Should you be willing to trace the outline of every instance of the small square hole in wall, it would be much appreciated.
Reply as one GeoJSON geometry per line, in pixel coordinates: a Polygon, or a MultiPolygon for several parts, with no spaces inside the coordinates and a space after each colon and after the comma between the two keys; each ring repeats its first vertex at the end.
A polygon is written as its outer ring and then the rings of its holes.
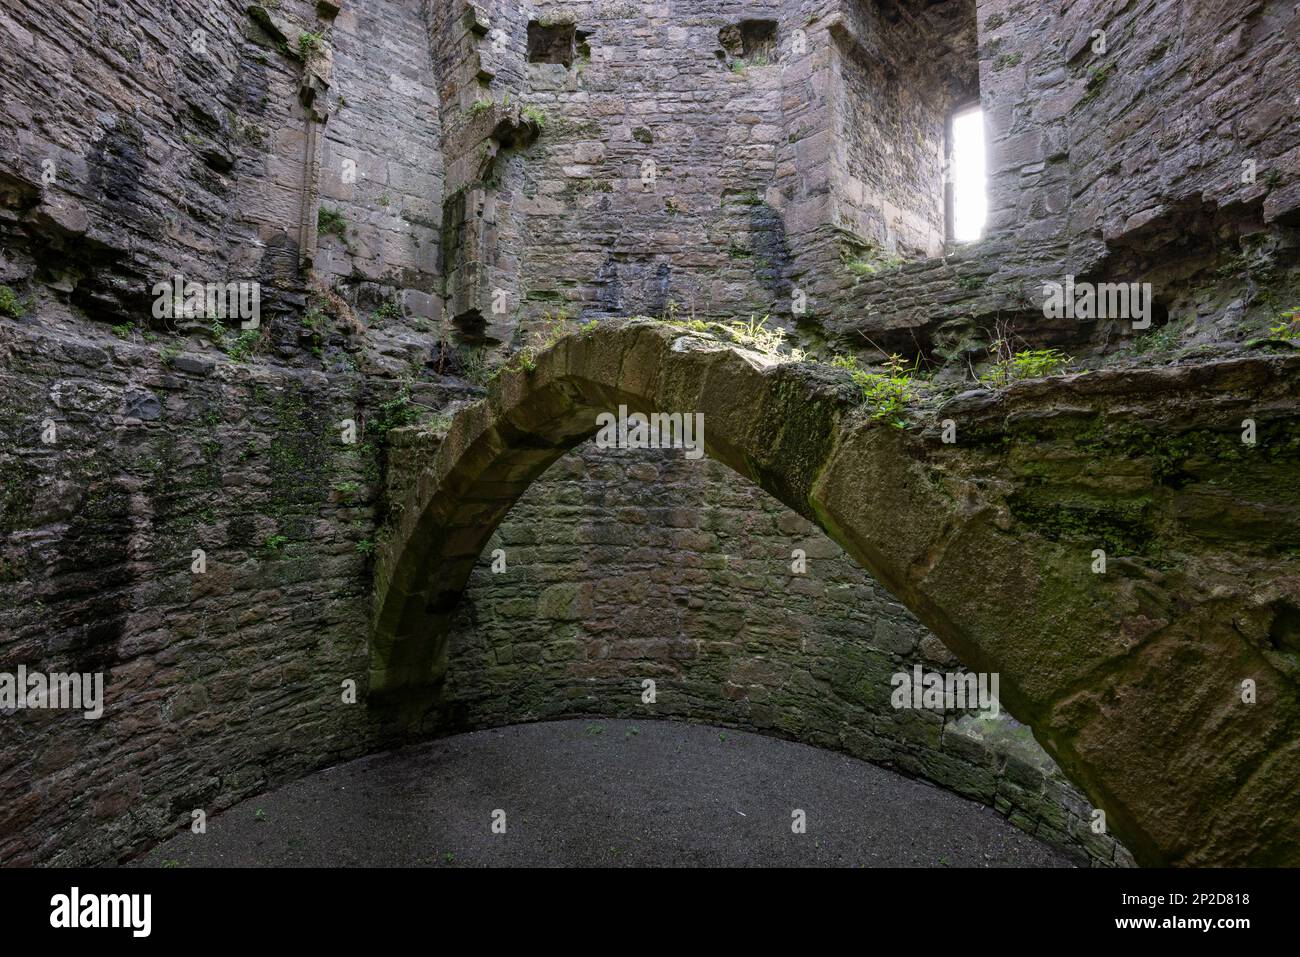
{"type": "Polygon", "coordinates": [[[533,63],[552,63],[561,64],[567,68],[572,65],[576,54],[576,32],[574,23],[546,25],[534,20],[528,23],[528,60],[533,63]]]}
{"type": "Polygon", "coordinates": [[[775,62],[777,55],[777,22],[773,20],[754,20],[742,20],[735,24],[724,27],[719,31],[719,41],[721,45],[731,57],[740,58],[752,63],[754,60],[775,62]]]}

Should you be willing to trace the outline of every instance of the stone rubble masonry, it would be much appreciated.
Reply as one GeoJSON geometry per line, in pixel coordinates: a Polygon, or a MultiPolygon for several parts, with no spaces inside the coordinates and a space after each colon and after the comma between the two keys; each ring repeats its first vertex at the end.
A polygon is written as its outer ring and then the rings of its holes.
{"type": "Polygon", "coordinates": [[[1031,345],[1060,345],[1072,352],[1121,346],[1133,336],[1126,323],[1050,323],[1042,317],[1042,283],[1070,274],[1105,281],[1151,281],[1172,323],[1184,325],[1184,341],[1210,344],[1246,341],[1262,334],[1300,295],[1300,134],[1295,96],[1300,80],[1294,37],[1300,34],[1300,8],[1283,0],[1227,0],[1221,4],[1150,0],[1116,6],[1103,0],[1072,0],[1051,11],[1015,0],[979,0],[979,84],[987,137],[989,217],[984,238],[940,260],[915,260],[858,280],[844,275],[820,297],[826,328],[837,340],[850,344],[864,333],[883,348],[910,351],[974,323],[981,357],[1004,321],[1031,345]],[[1105,30],[1106,53],[1094,52],[1096,30],[1105,30]],[[1255,162],[1254,182],[1243,181],[1245,160],[1255,162]]]}
{"type": "MultiPolygon", "coordinates": [[[[365,711],[369,595],[379,471],[364,428],[358,446],[342,445],[337,423],[357,414],[359,379],[245,365],[186,351],[161,364],[147,347],[6,328],[0,351],[0,534],[0,671],[38,662],[47,670],[104,670],[107,708],[101,721],[39,710],[8,716],[0,757],[0,860],[7,864],[88,864],[122,859],[189,824],[195,808],[212,814],[258,792],[392,742],[365,711]],[[342,703],[346,680],[357,681],[361,704],[342,703]],[[57,423],[55,444],[39,440],[46,417],[57,423]],[[191,572],[195,548],[205,551],[206,574],[191,572]]],[[[1125,863],[1124,848],[1087,830],[1087,804],[1024,731],[956,715],[898,714],[888,708],[888,676],[918,660],[933,670],[954,668],[952,655],[810,523],[720,466],[652,456],[606,456],[590,450],[566,458],[521,504],[495,540],[508,549],[509,576],[484,575],[491,553],[484,553],[455,632],[453,721],[442,732],[570,714],[632,714],[641,676],[660,679],[664,715],[759,730],[838,749],[929,779],[996,808],[1016,824],[1083,861],[1125,863]],[[789,542],[806,550],[811,572],[784,591],[766,588],[768,579],[787,580],[789,542]]],[[[429,462],[428,432],[399,428],[389,442],[388,498],[400,501],[407,480],[429,462]]]]}
{"type": "MultiPolygon", "coordinates": [[[[441,318],[436,277],[441,173],[438,120],[422,16],[402,0],[357,0],[329,18],[335,6],[288,0],[269,6],[205,0],[134,4],[130,13],[88,2],[49,4],[18,0],[0,12],[0,40],[24,53],[0,64],[0,192],[4,193],[0,279],[54,310],[70,303],[93,321],[154,325],[152,285],[178,274],[199,282],[261,281],[264,310],[296,324],[313,281],[331,284],[364,314],[391,300],[403,308],[370,331],[371,346],[388,368],[401,368],[419,355],[415,333],[441,318]],[[338,225],[309,249],[321,210],[338,225]],[[299,269],[302,257],[316,264],[312,282],[299,269]]],[[[179,324],[189,333],[204,324],[179,324]]]]}
{"type": "Polygon", "coordinates": [[[365,707],[342,704],[342,681],[356,680],[364,693],[370,580],[364,546],[373,539],[376,465],[363,445],[344,446],[335,422],[356,416],[358,382],[301,370],[246,366],[186,352],[161,365],[150,349],[113,340],[109,344],[8,326],[0,344],[0,671],[23,663],[51,671],[103,671],[106,713],[99,721],[74,720],[65,712],[25,711],[0,717],[0,864],[95,864],[120,859],[187,825],[194,808],[213,813],[263,789],[367,750],[365,707]],[[194,549],[206,552],[206,574],[192,573],[194,549]],[[57,425],[54,444],[40,440],[47,418],[57,425]]]}
{"type": "MultiPolygon", "coordinates": [[[[1103,324],[1044,324],[1032,298],[1037,284],[1065,273],[1151,280],[1185,346],[1239,348],[1300,298],[1296,8],[1283,0],[1069,2],[1051,7],[1005,0],[869,5],[863,0],[603,0],[538,4],[453,0],[8,2],[0,9],[0,277],[21,307],[0,317],[0,664],[107,670],[110,713],[98,723],[38,711],[7,717],[0,747],[0,863],[91,863],[126,858],[189,820],[320,767],[393,743],[394,729],[366,704],[373,566],[391,517],[434,454],[411,421],[447,418],[481,392],[456,351],[516,349],[547,312],[600,319],[641,312],[718,319],[789,314],[794,287],[811,297],[798,334],[843,349],[926,349],[956,370],[985,356],[996,321],[1012,321],[1026,342],[1084,352],[1124,346],[1128,330],[1103,324]],[[932,258],[936,193],[916,195],[930,172],[939,114],[977,68],[989,135],[991,221],[986,239],[932,258]],[[264,334],[239,362],[203,320],[155,321],[151,285],[178,274],[195,281],[261,281],[264,334]],[[574,63],[528,63],[529,21],[574,23],[574,63]],[[775,48],[765,63],[729,48],[737,23],[775,21],[775,48]],[[363,442],[352,452],[335,443],[341,419],[356,419],[363,442]],[[875,274],[856,275],[842,259],[880,254],[875,274]],[[341,682],[358,680],[364,703],[341,705],[341,682]],[[1089,34],[1106,28],[1110,54],[1094,56],[1089,34]],[[193,548],[207,551],[208,575],[189,573],[193,548]],[[1257,160],[1257,182],[1240,182],[1241,158],[1257,160]],[[494,289],[508,292],[505,315],[489,311],[494,289]],[[46,418],[59,429],[56,445],[39,440],[46,418]],[[644,160],[656,162],[653,189],[641,184],[644,160]]],[[[966,744],[967,723],[891,724],[820,669],[835,655],[943,660],[935,636],[859,634],[867,614],[802,595],[754,595],[749,557],[736,579],[754,613],[788,628],[787,598],[804,608],[834,655],[788,668],[794,685],[773,680],[774,631],[730,665],[686,599],[697,655],[660,662],[711,720],[824,742],[958,789],[1073,852],[1082,799],[1016,741],[966,744]]],[[[645,545],[556,540],[547,559],[573,568],[571,583],[527,577],[518,596],[565,616],[599,596],[588,546],[628,548],[616,561],[635,572],[634,551],[680,547],[699,567],[657,571],[660,602],[674,573],[718,602],[735,602],[712,577],[731,542],[771,541],[745,528],[802,528],[772,501],[712,465],[698,493],[666,471],[662,519],[636,525],[627,509],[587,522],[598,536],[645,530],[645,545]],[[714,530],[670,524],[695,494],[733,503],[714,530]]],[[[467,605],[454,614],[459,727],[541,716],[556,703],[483,687],[481,675],[541,653],[549,688],[579,714],[605,708],[558,678],[596,667],[597,685],[641,665],[649,640],[616,657],[607,603],[529,643],[525,615],[489,620],[479,554],[467,605]]],[[[1252,492],[1225,478],[1234,499],[1179,496],[1198,536],[1237,544],[1251,556],[1293,497],[1294,481],[1271,480],[1252,492]]],[[[607,474],[611,501],[640,489],[655,461],[588,466],[576,453],[520,507],[548,528],[607,474]]],[[[1060,508],[1028,486],[1015,508],[1059,537],[1084,522],[1128,548],[1147,531],[1148,506],[1112,515],[1093,488],[1060,508]]],[[[1249,853],[1267,853],[1245,801],[1225,806],[1210,840],[1205,823],[1171,816],[1158,840],[1186,862],[1220,859],[1231,836],[1249,853]]],[[[1079,762],[1105,762],[1111,704],[1080,690],[1063,719],[1079,736],[1051,742],[1064,770],[1080,783],[1079,762]]],[[[1127,414],[1168,401],[1129,386],[1223,376],[1174,367],[1101,377],[1089,400],[1127,414]]],[[[891,625],[908,621],[866,576],[827,556],[800,588],[849,586],[891,625]]],[[[1228,788],[1269,779],[1294,750],[1263,734],[1222,777],[1228,788]]],[[[1136,694],[1167,670],[1195,679],[1212,648],[1185,636],[1177,654],[1131,662],[1136,694]]],[[[1242,611],[1241,621],[1273,668],[1292,654],[1276,601],[1242,611]]],[[[1086,386],[1042,384],[1044,422],[1067,420],[1086,386]]],[[[1161,568],[1122,634],[1162,617],[1169,570],[1161,568]]],[[[1241,395],[1260,394],[1259,357],[1239,361],[1241,395]]],[[[1190,705],[1179,740],[1218,739],[1190,705]]],[[[1129,441],[1103,423],[1087,435],[1101,444],[1129,441]]],[[[1109,480],[1084,470],[1080,482],[1137,482],[1124,466],[1109,480]]],[[[1176,490],[1175,448],[1155,468],[1176,490]]],[[[1112,858],[1108,842],[1083,843],[1092,860],[1112,858]]]]}

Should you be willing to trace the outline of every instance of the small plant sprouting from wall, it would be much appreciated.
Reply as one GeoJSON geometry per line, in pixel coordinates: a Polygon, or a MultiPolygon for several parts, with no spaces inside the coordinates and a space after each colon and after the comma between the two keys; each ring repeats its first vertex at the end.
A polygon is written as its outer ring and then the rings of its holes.
{"type": "Polygon", "coordinates": [[[1073,358],[1053,348],[1012,352],[1006,339],[998,339],[989,350],[999,357],[992,368],[981,380],[987,385],[998,388],[1020,380],[1046,377],[1061,373],[1073,362],[1073,358]]]}
{"type": "Polygon", "coordinates": [[[1300,306],[1286,311],[1279,317],[1281,321],[1276,325],[1270,327],[1270,333],[1273,337],[1290,342],[1300,342],[1300,306]]]}
{"type": "MultiPolygon", "coordinates": [[[[771,357],[779,356],[785,342],[786,330],[781,327],[767,328],[768,315],[758,320],[752,315],[748,320],[734,320],[726,325],[716,324],[719,329],[727,334],[736,343],[771,357]]],[[[794,361],[798,361],[804,357],[802,350],[792,349],[790,356],[794,361]]]]}
{"type": "Polygon", "coordinates": [[[833,366],[849,369],[851,378],[860,390],[864,403],[871,408],[870,418],[886,421],[897,429],[906,428],[905,412],[914,395],[913,381],[916,365],[909,369],[901,356],[896,353],[889,356],[884,372],[873,372],[856,368],[857,363],[854,357],[837,356],[831,361],[833,366]]]}
{"type": "Polygon", "coordinates": [[[735,319],[728,323],[708,322],[692,318],[678,318],[676,303],[670,302],[664,316],[658,320],[668,325],[688,332],[716,337],[720,336],[764,356],[786,362],[816,361],[806,350],[786,344],[787,330],[781,327],[767,327],[769,316],[765,316],[760,319],[751,314],[747,320],[735,319]]]}
{"type": "Polygon", "coordinates": [[[168,343],[159,348],[159,357],[160,361],[165,368],[173,368],[176,359],[180,356],[182,349],[181,345],[174,343],[168,343]]]}
{"type": "Polygon", "coordinates": [[[304,31],[300,34],[298,44],[299,52],[304,59],[309,59],[316,55],[321,49],[325,39],[324,34],[304,31]]]}
{"type": "Polygon", "coordinates": [[[590,322],[579,329],[573,323],[564,309],[558,311],[543,313],[541,329],[535,329],[530,333],[525,345],[508,360],[486,373],[486,382],[493,382],[504,372],[531,372],[537,368],[537,357],[564,338],[576,332],[587,333],[591,327],[590,322]]]}
{"type": "Polygon", "coordinates": [[[530,344],[523,347],[508,361],[493,368],[488,372],[486,378],[488,382],[494,381],[504,372],[516,372],[520,371],[531,372],[536,368],[536,351],[534,346],[530,344]]]}
{"type": "Polygon", "coordinates": [[[452,415],[445,412],[435,412],[425,417],[420,426],[422,429],[435,432],[446,433],[450,428],[454,419],[452,415]]]}
{"type": "Polygon", "coordinates": [[[322,206],[318,212],[318,220],[317,225],[318,235],[323,236],[333,234],[346,241],[347,219],[338,211],[322,206]]]}
{"type": "Polygon", "coordinates": [[[463,347],[457,347],[457,356],[464,380],[478,386],[485,386],[490,379],[490,374],[486,353],[483,348],[463,347]]]}
{"type": "Polygon", "coordinates": [[[521,114],[524,119],[534,125],[540,130],[544,130],[547,123],[547,114],[540,108],[532,104],[522,107],[521,114]]]}
{"type": "Polygon", "coordinates": [[[258,351],[263,341],[262,333],[264,329],[260,327],[243,331],[232,341],[228,341],[225,347],[227,353],[233,361],[240,363],[245,362],[258,351]]]}
{"type": "Polygon", "coordinates": [[[1088,78],[1085,85],[1085,93],[1080,102],[1086,104],[1098,96],[1115,69],[1113,60],[1100,66],[1094,67],[1089,71],[1088,78]]]}
{"type": "Polygon", "coordinates": [[[686,319],[669,319],[663,320],[669,325],[689,332],[700,333],[708,333],[710,330],[710,324],[702,320],[694,319],[686,319]]]}
{"type": "Polygon", "coordinates": [[[402,318],[402,309],[400,304],[396,298],[389,298],[382,303],[375,311],[372,315],[372,322],[376,324],[380,324],[384,322],[402,318]]]}
{"type": "Polygon", "coordinates": [[[1145,334],[1134,339],[1133,344],[1133,351],[1137,355],[1159,354],[1168,352],[1177,346],[1182,335],[1187,327],[1187,322],[1182,320],[1168,322],[1164,325],[1151,330],[1145,334]]]}
{"type": "Polygon", "coordinates": [[[553,314],[548,312],[542,316],[543,330],[536,342],[537,350],[541,351],[552,347],[572,331],[572,326],[566,310],[562,309],[553,314]]]}
{"type": "Polygon", "coordinates": [[[13,289],[8,286],[0,286],[0,313],[15,319],[21,319],[26,313],[26,306],[18,298],[13,289]]]}
{"type": "Polygon", "coordinates": [[[574,331],[567,312],[562,309],[554,313],[546,312],[542,318],[542,328],[531,333],[527,343],[507,362],[492,369],[487,375],[487,381],[494,381],[502,372],[513,371],[532,372],[536,367],[536,361],[539,354],[555,345],[562,339],[574,331]]]}
{"type": "Polygon", "coordinates": [[[393,429],[414,424],[419,419],[420,409],[412,402],[409,383],[405,383],[393,397],[379,404],[376,413],[368,424],[367,431],[381,448],[386,442],[388,433],[393,429]]]}
{"type": "Polygon", "coordinates": [[[885,269],[894,269],[902,266],[905,262],[904,258],[894,255],[881,255],[847,258],[843,260],[845,269],[852,275],[859,279],[875,275],[885,269]]]}

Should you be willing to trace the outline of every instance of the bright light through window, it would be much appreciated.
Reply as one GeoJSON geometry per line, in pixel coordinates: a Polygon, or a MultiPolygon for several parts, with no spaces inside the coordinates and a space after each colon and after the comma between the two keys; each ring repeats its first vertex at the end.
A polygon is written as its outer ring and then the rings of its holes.
{"type": "Polygon", "coordinates": [[[977,240],[981,236],[986,217],[984,129],[981,109],[976,108],[954,116],[952,126],[952,158],[953,226],[952,233],[954,240],[962,242],[977,240]]]}

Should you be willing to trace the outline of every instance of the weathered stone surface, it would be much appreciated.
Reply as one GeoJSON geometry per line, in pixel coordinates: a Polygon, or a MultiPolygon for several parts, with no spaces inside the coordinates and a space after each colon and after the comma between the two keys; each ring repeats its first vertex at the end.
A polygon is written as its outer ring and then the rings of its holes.
{"type": "Polygon", "coordinates": [[[708,451],[791,507],[810,516],[972,667],[1001,674],[1003,700],[1100,807],[1139,859],[1148,862],[1294,862],[1300,850],[1296,808],[1277,800],[1294,773],[1285,748],[1298,715],[1293,663],[1267,640],[1300,608],[1300,518],[1294,497],[1276,494],[1297,471],[1300,359],[1278,357],[1025,383],[988,400],[955,400],[933,414],[959,422],[960,442],[946,444],[920,422],[903,431],[858,416],[818,374],[683,337],[672,328],[642,320],[565,340],[538,358],[535,370],[505,373],[485,401],[455,419],[419,491],[407,498],[392,542],[379,554],[371,692],[418,723],[420,712],[437,713],[447,657],[448,612],[466,585],[473,565],[454,556],[480,553],[515,496],[475,506],[472,520],[461,524],[468,490],[502,475],[526,484],[569,447],[596,431],[596,415],[615,399],[645,411],[709,411],[708,451]],[[828,409],[814,430],[780,457],[793,397],[801,393],[806,407],[828,409]],[[1216,828],[1250,814],[1258,838],[1246,846],[1216,828]],[[633,351],[654,375],[629,388],[620,371],[633,351]],[[1248,411],[1260,432],[1257,445],[1242,444],[1237,425],[1248,411]],[[1227,516],[1222,525],[1201,521],[1199,502],[1208,497],[1227,516]],[[1243,702],[1241,682],[1254,680],[1267,707],[1243,702]],[[1103,575],[1091,571],[1099,547],[1113,562],[1103,575]]]}
{"type": "MultiPolygon", "coordinates": [[[[122,858],[205,809],[391,740],[404,729],[374,708],[339,704],[344,679],[366,686],[370,555],[404,496],[454,490],[455,509],[430,506],[422,527],[447,581],[464,581],[500,512],[586,427],[572,415],[625,402],[703,405],[724,425],[711,452],[787,501],[792,519],[826,523],[971,664],[1014,673],[1016,708],[1148,862],[1293,861],[1295,592],[1292,585],[1294,470],[1280,426],[1265,434],[1255,458],[1229,456],[1242,419],[1289,423],[1296,397],[1271,379],[1287,341],[1270,332],[1300,293],[1294,5],[1278,1],[1073,3],[1060,11],[1008,0],[881,4],[833,0],[629,4],[589,0],[536,10],[506,3],[281,0],[263,4],[11,0],[0,15],[0,665],[89,663],[109,676],[112,727],[23,715],[0,746],[0,861],[71,863],[122,858]],[[447,417],[556,316],[777,317],[813,347],[918,358],[958,392],[998,340],[1070,351],[1093,375],[954,399],[960,442],[859,426],[836,381],[684,338],[673,352],[654,329],[567,341],[529,377],[504,374],[495,388],[505,419],[469,409],[437,456],[447,417]],[[966,247],[941,244],[943,121],[977,74],[993,168],[986,238],[966,247]],[[1046,321],[1041,283],[1065,275],[1153,282],[1160,308],[1144,336],[1122,322],[1046,321]],[[159,319],[153,285],[177,277],[261,283],[261,334],[201,318],[159,319]],[[1259,682],[1260,706],[1244,715],[1224,697],[1230,669],[1259,682]],[[542,21],[573,26],[539,63],[528,36],[542,21]],[[1118,714],[1149,722],[1151,742],[1114,737],[1118,714]],[[1113,557],[1106,586],[1084,569],[1097,546],[1113,557]],[[355,455],[333,446],[343,419],[359,427],[355,455]],[[214,559],[203,577],[186,571],[195,546],[214,559]],[[46,418],[64,439],[41,442],[46,418]]],[[[773,667],[753,657],[708,661],[687,707],[815,743],[846,748],[991,802],[1026,827],[1109,860],[1115,847],[1039,796],[1028,775],[989,770],[937,720],[832,724],[834,711],[772,700],[773,667]]],[[[501,649],[512,661],[551,664],[548,700],[518,684],[490,720],[595,706],[566,663],[600,609],[600,590],[543,606],[565,633],[501,649]]],[[[883,611],[868,656],[836,651],[845,670],[800,674],[797,700],[854,699],[853,674],[875,676],[910,640],[883,611]]],[[[722,537],[678,507],[647,521],[702,566],[656,571],[661,586],[727,567],[722,537]]],[[[610,652],[670,670],[692,650],[668,634],[610,652]]],[[[457,681],[455,646],[436,653],[424,637],[401,646],[411,669],[457,681]]],[[[790,595],[849,608],[869,596],[805,580],[790,595]]],[[[581,548],[632,547],[632,525],[608,523],[581,548]]],[[[425,610],[439,629],[458,628],[452,587],[425,610]]],[[[533,621],[540,593],[501,603],[504,620],[533,621]]],[[[926,661],[953,660],[931,634],[918,640],[926,661]]],[[[695,609],[699,633],[728,624],[695,609]]]]}

